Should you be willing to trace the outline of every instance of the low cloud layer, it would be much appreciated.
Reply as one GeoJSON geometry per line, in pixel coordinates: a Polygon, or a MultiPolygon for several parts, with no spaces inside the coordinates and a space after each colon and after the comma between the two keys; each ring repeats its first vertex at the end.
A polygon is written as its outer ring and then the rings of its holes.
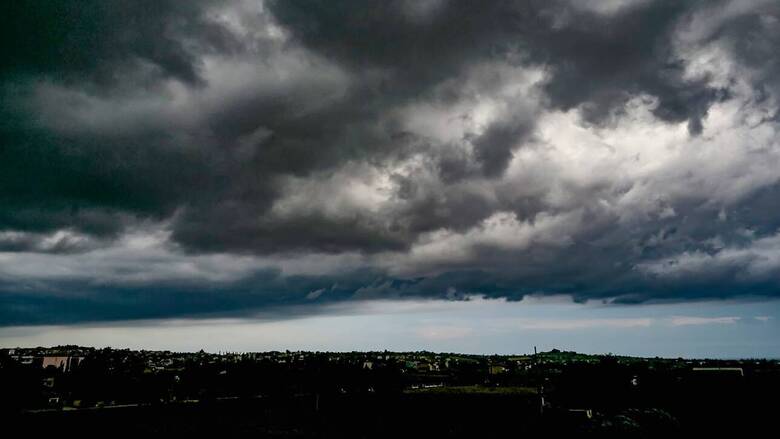
{"type": "Polygon", "coordinates": [[[519,299],[528,295],[570,294],[575,300],[633,303],[743,297],[777,297],[780,286],[780,141],[780,56],[780,7],[774,1],[609,1],[467,2],[442,0],[381,2],[208,0],[182,2],[9,2],[0,15],[0,325],[249,314],[264,310],[284,316],[325,303],[359,299],[422,298],[463,301],[474,295],[519,299]]]}

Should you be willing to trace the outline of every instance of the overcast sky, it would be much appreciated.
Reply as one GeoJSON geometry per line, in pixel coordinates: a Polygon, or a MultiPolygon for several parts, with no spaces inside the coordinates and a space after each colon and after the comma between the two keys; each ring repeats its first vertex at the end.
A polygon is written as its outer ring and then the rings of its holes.
{"type": "Polygon", "coordinates": [[[91,344],[193,348],[199,333],[223,334],[207,347],[224,350],[292,346],[319,348],[425,348],[505,352],[529,348],[514,333],[580,350],[735,356],[780,355],[780,342],[772,342],[780,312],[780,4],[775,0],[334,1],[215,0],[51,1],[16,0],[0,8],[0,344],[69,342],[62,335],[91,344]],[[254,344],[244,337],[262,333],[254,344]]]}

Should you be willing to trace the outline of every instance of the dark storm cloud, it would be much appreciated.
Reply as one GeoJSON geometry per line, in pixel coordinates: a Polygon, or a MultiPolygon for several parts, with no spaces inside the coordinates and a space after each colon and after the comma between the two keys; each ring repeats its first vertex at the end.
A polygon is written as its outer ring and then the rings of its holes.
{"type": "Polygon", "coordinates": [[[162,142],[157,143],[152,139],[132,139],[123,144],[122,139],[70,138],[53,137],[36,128],[23,128],[3,136],[2,161],[3,171],[0,177],[0,228],[40,232],[60,228],[74,227],[83,232],[98,235],[114,235],[122,231],[124,221],[121,212],[163,219],[173,211],[182,198],[187,196],[182,186],[187,185],[189,190],[195,188],[201,177],[197,171],[204,166],[202,159],[193,154],[166,150],[162,142]],[[107,150],[105,142],[111,142],[111,150],[107,150]],[[169,163],[177,163],[173,170],[169,163]]]}
{"type": "Polygon", "coordinates": [[[207,212],[203,223],[190,220],[178,224],[173,237],[177,240],[191,245],[196,244],[199,249],[214,251],[261,251],[271,253],[275,252],[306,251],[314,248],[327,253],[335,253],[357,249],[370,253],[382,250],[404,250],[407,244],[397,235],[386,229],[380,224],[373,224],[370,218],[355,218],[339,220],[330,219],[316,214],[301,216],[285,221],[258,222],[255,217],[249,217],[243,221],[235,219],[233,215],[246,215],[247,211],[233,212],[228,208],[215,212],[221,216],[215,218],[207,212]],[[225,227],[215,230],[212,223],[225,223],[225,227]]]}
{"type": "MultiPolygon", "coordinates": [[[[457,74],[459,70],[481,60],[495,58],[542,64],[550,68],[553,75],[544,87],[552,105],[565,109],[583,105],[586,120],[598,123],[609,117],[612,111],[619,110],[628,98],[639,93],[647,93],[659,99],[656,116],[672,122],[689,120],[694,134],[710,103],[722,97],[724,91],[708,87],[705,81],[690,81],[683,78],[682,63],[671,51],[671,32],[676,24],[700,2],[682,2],[662,0],[642,3],[612,15],[604,15],[573,7],[573,2],[518,2],[498,1],[481,4],[460,1],[448,2],[425,17],[415,19],[397,2],[328,2],[284,1],[271,3],[274,13],[304,44],[359,68],[375,67],[389,70],[396,80],[394,93],[423,93],[430,85],[457,74]]],[[[503,142],[486,139],[486,155],[499,162],[507,149],[497,147],[503,142]]],[[[495,173],[496,163],[489,163],[487,167],[495,173]]]]}
{"type": "Polygon", "coordinates": [[[0,27],[0,37],[3,55],[2,68],[3,76],[40,75],[47,78],[78,84],[83,81],[108,87],[142,86],[144,78],[134,76],[144,70],[151,76],[174,77],[190,83],[200,82],[198,54],[187,46],[196,45],[199,50],[231,50],[231,40],[227,32],[203,19],[204,9],[212,0],[199,0],[183,3],[172,1],[141,1],[91,0],[74,2],[21,0],[4,4],[0,27]]]}
{"type": "MultiPolygon", "coordinates": [[[[48,83],[69,86],[99,94],[132,93],[151,87],[164,78],[175,78],[189,84],[200,83],[198,53],[188,47],[194,45],[200,50],[227,50],[228,44],[222,31],[201,19],[205,2],[187,2],[186,6],[166,1],[132,2],[111,1],[53,2],[20,1],[3,4],[0,31],[2,49],[0,127],[0,228],[40,232],[64,228],[75,228],[84,233],[113,236],[122,231],[127,214],[165,218],[188,196],[182,189],[197,190],[199,177],[206,171],[204,158],[196,152],[171,149],[171,133],[142,127],[129,133],[124,127],[111,127],[112,132],[101,133],[81,132],[77,125],[71,133],[58,133],[41,123],[41,114],[28,103],[36,98],[35,86],[48,83]]],[[[80,105],[74,100],[44,102],[42,107],[67,114],[80,105]]]]}
{"type": "Polygon", "coordinates": [[[550,16],[565,22],[561,29],[538,29],[531,34],[531,53],[553,67],[553,77],[545,86],[552,105],[565,109],[582,106],[584,119],[598,124],[608,119],[615,110],[619,111],[629,98],[642,92],[658,98],[658,106],[654,112],[657,117],[670,122],[688,121],[690,133],[698,135],[701,131],[701,120],[711,103],[723,97],[725,91],[710,87],[705,80],[689,80],[684,78],[682,61],[671,51],[673,27],[680,24],[680,20],[698,2],[653,1],[612,16],[593,14],[571,14],[564,10],[549,10],[550,16]]]}
{"type": "MultiPolygon", "coordinates": [[[[566,293],[576,298],[626,302],[776,294],[778,268],[771,263],[778,228],[776,160],[780,62],[777,54],[780,12],[772,2],[639,0],[606,3],[567,1],[267,1],[159,1],[7,2],[0,15],[0,258],[1,324],[64,322],[250,312],[264,307],[365,298],[402,297],[464,298],[471,294],[519,299],[528,294],[566,293]],[[687,138],[648,146],[632,160],[586,161],[600,153],[583,134],[551,139],[566,127],[550,127],[547,115],[572,111],[579,130],[608,131],[636,121],[635,105],[645,106],[651,117],[641,126],[687,127],[687,138]],[[325,274],[292,276],[266,267],[282,260],[348,257],[360,259],[325,274]],[[213,273],[231,270],[237,259],[202,268],[198,258],[215,254],[262,259],[226,280],[213,273]],[[707,135],[708,116],[718,104],[742,102],[733,124],[707,135]],[[131,255],[105,250],[141,245],[125,237],[145,228],[167,232],[159,243],[131,255]],[[88,269],[100,251],[117,261],[100,274],[88,269]],[[20,261],[30,255],[45,255],[38,275],[26,269],[20,261]],[[48,273],[49,262],[72,258],[66,274],[48,273]],[[195,264],[189,284],[176,270],[195,264]]],[[[604,146],[616,157],[645,139],[635,138],[604,146]]]]}
{"type": "MultiPolygon", "coordinates": [[[[278,194],[276,175],[307,175],[314,171],[333,168],[348,160],[385,160],[402,155],[414,138],[394,127],[385,111],[429,93],[434,87],[479,61],[508,59],[513,63],[540,63],[552,69],[552,77],[544,86],[553,106],[565,108],[583,104],[588,120],[605,117],[634,93],[646,92],[660,97],[657,114],[666,120],[691,120],[693,128],[711,100],[709,91],[680,79],[678,68],[665,50],[670,28],[683,11],[677,2],[652,3],[609,18],[563,4],[494,2],[486,6],[462,2],[446,3],[415,18],[407,3],[381,2],[271,2],[273,17],[300,42],[326,57],[335,57],[352,75],[342,98],[301,116],[298,108],[319,96],[316,86],[294,85],[310,89],[274,95],[249,90],[209,115],[206,130],[187,137],[201,150],[176,148],[176,134],[165,127],[150,132],[145,128],[122,137],[64,136],[50,133],[29,121],[37,116],[9,108],[3,142],[8,169],[3,193],[7,205],[20,204],[5,222],[11,227],[34,227],[28,220],[12,222],[17,213],[44,203],[54,216],[40,227],[56,228],[71,225],[89,227],[77,214],[68,215],[67,208],[96,207],[167,216],[177,207],[184,207],[175,235],[186,247],[209,249],[279,251],[280,245],[252,245],[292,232],[289,242],[301,241],[303,231],[287,225],[264,225],[248,230],[243,219],[263,216],[278,194]],[[269,134],[250,145],[251,155],[240,160],[225,158],[224,153],[261,127],[269,134]],[[211,224],[229,217],[225,230],[214,230],[211,224]],[[363,73],[370,69],[380,69],[379,81],[363,73]],[[25,175],[38,175],[44,178],[29,185],[25,175]],[[571,24],[558,29],[554,23],[562,17],[571,24]]],[[[206,7],[214,2],[192,2],[182,8],[170,2],[76,4],[50,1],[43,9],[19,3],[4,17],[20,17],[4,30],[8,33],[4,71],[13,78],[45,79],[88,88],[104,84],[104,93],[134,85],[127,78],[142,76],[147,85],[158,77],[171,77],[197,87],[202,55],[214,52],[232,54],[243,44],[229,30],[205,18],[206,7]],[[141,64],[154,66],[151,77],[141,64]]],[[[484,133],[466,139],[474,148],[473,160],[485,176],[501,176],[516,146],[533,131],[533,118],[517,109],[492,124],[484,133]]],[[[312,249],[365,249],[365,241],[337,231],[340,226],[347,232],[354,221],[332,227],[331,244],[311,239],[312,249]]],[[[472,176],[470,158],[460,159],[447,153],[441,157],[441,171],[446,179],[472,176]]],[[[379,234],[371,247],[397,249],[399,240],[415,239],[414,234],[383,239],[379,234]]],[[[252,52],[243,56],[256,57],[265,54],[252,52]]],[[[457,85],[449,87],[457,95],[457,85]]]]}
{"type": "Polygon", "coordinates": [[[309,307],[313,305],[310,293],[325,286],[325,291],[318,303],[350,299],[353,293],[365,285],[377,282],[381,275],[371,271],[356,271],[345,277],[337,278],[330,276],[282,276],[278,270],[269,269],[258,271],[244,279],[227,287],[202,286],[194,282],[160,282],[154,287],[99,287],[81,282],[62,282],[57,286],[58,290],[47,291],[40,289],[33,294],[20,290],[18,285],[0,285],[0,325],[59,323],[73,323],[85,321],[106,321],[198,316],[202,317],[239,316],[250,316],[267,309],[271,309],[271,315],[293,317],[302,312],[312,313],[317,311],[304,309],[290,310],[290,306],[309,307]],[[79,291],[78,295],[62,294],[62,291],[79,291]]]}

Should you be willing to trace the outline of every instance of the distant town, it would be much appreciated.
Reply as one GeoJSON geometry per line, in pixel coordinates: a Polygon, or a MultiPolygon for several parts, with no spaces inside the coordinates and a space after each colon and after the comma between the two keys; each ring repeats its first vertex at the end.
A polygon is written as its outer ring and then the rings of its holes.
{"type": "MultiPolygon", "coordinates": [[[[742,360],[642,358],[608,355],[589,355],[558,350],[520,355],[477,355],[425,352],[308,352],[300,351],[191,353],[68,346],[0,349],[0,373],[3,389],[3,409],[24,416],[39,414],[151,407],[155,408],[234,404],[262,401],[296,401],[296,412],[319,412],[351,400],[376,401],[389,398],[432,398],[437,401],[468,401],[472,398],[488,398],[494,405],[503,397],[523,407],[522,412],[544,419],[554,416],[568,423],[603,424],[619,414],[625,422],[639,422],[621,411],[641,409],[638,416],[647,422],[649,409],[655,423],[693,416],[689,406],[706,407],[715,388],[715,395],[729,401],[749,395],[755,400],[762,400],[764,392],[772,391],[773,401],[780,381],[780,362],[775,359],[748,359],[742,360]]],[[[718,407],[729,406],[721,400],[718,407]]]]}

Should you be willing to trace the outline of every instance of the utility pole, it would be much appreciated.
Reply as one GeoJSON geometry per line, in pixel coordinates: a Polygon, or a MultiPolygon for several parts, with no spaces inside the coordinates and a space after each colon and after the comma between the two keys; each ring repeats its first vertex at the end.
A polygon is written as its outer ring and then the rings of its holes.
{"type": "Polygon", "coordinates": [[[539,384],[537,388],[537,394],[539,398],[539,411],[540,415],[544,414],[545,399],[544,396],[544,387],[541,381],[541,372],[540,374],[538,355],[537,348],[538,347],[534,346],[534,362],[537,376],[540,380],[539,384]]]}

